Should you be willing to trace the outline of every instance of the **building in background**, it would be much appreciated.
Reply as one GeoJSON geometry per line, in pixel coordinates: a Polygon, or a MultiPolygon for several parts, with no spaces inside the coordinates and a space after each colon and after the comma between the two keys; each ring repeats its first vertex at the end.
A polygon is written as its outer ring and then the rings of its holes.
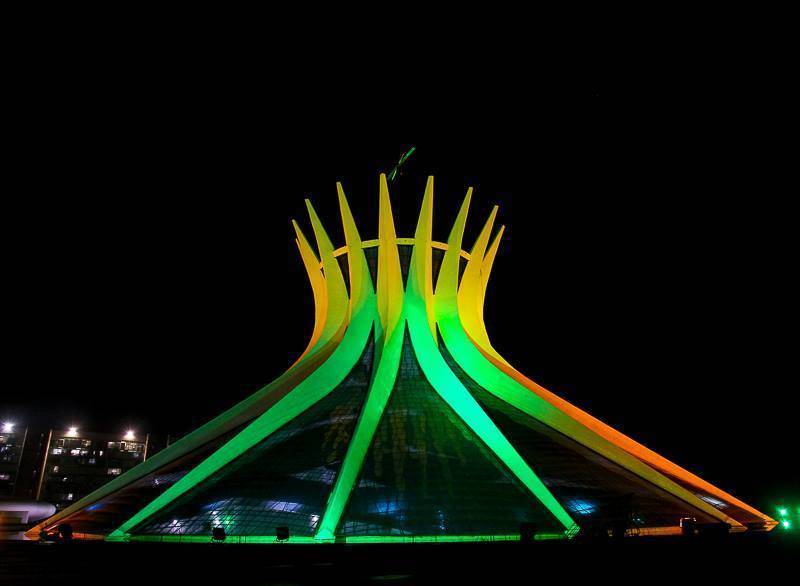
{"type": "Polygon", "coordinates": [[[4,422],[0,428],[0,497],[7,497],[14,496],[20,473],[20,465],[27,435],[27,428],[20,427],[11,422],[4,422]]]}
{"type": "Polygon", "coordinates": [[[39,476],[36,499],[53,503],[59,511],[145,460],[148,452],[149,436],[141,437],[131,430],[118,434],[84,432],[75,427],[50,431],[39,476]]]}
{"type": "Polygon", "coordinates": [[[30,529],[31,524],[65,508],[145,461],[148,457],[169,445],[171,436],[140,434],[130,429],[115,433],[87,432],[73,426],[63,429],[49,429],[43,426],[21,424],[8,419],[0,421],[0,540],[21,538],[22,533],[30,529]]]}

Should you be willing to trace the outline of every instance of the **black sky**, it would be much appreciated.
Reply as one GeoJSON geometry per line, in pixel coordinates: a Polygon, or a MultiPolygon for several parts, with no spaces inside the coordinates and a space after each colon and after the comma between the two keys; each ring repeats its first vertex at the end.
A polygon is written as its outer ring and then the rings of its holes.
{"type": "Polygon", "coordinates": [[[0,416],[22,422],[113,431],[130,426],[156,432],[186,432],[276,377],[302,350],[312,327],[313,305],[289,224],[292,217],[308,228],[303,199],[311,196],[336,243],[342,243],[334,181],[342,180],[364,239],[377,236],[377,177],[411,144],[419,150],[392,189],[399,234],[411,235],[427,174],[436,176],[435,238],[444,240],[467,186],[476,187],[466,238],[472,240],[495,202],[507,231],[490,285],[487,318],[495,346],[529,377],[721,487],[762,506],[797,490],[796,460],[796,215],[792,210],[795,160],[783,144],[782,105],[768,89],[743,92],[704,69],[632,65],[592,50],[560,60],[539,60],[522,45],[513,49],[519,60],[485,59],[477,52],[384,70],[376,65],[352,71],[345,56],[294,66],[270,53],[198,50],[105,53],[89,46],[47,56],[36,70],[21,67],[15,97],[14,181],[6,186],[3,217],[6,362],[0,416]]]}

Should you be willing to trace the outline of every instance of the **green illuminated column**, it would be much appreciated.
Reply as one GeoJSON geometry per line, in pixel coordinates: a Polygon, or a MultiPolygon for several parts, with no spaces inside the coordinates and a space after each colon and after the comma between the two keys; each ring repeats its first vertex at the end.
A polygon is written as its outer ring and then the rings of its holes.
{"type": "MultiPolygon", "coordinates": [[[[334,540],[336,530],[392,390],[397,374],[405,329],[402,319],[403,294],[398,251],[389,202],[385,176],[381,175],[380,225],[381,242],[379,252],[377,305],[382,316],[376,322],[376,333],[382,330],[383,336],[376,336],[376,344],[381,343],[381,351],[375,353],[377,361],[364,406],[338,475],[316,534],[318,540],[334,540]]],[[[340,189],[340,199],[348,247],[351,252],[356,248],[362,258],[361,243],[353,222],[348,220],[349,212],[344,194],[340,189]]],[[[365,261],[357,259],[355,264],[350,264],[351,276],[353,271],[363,271],[369,279],[365,261]]]]}
{"type": "MultiPolygon", "coordinates": [[[[406,312],[411,339],[415,354],[426,378],[440,396],[545,507],[551,512],[568,532],[576,525],[569,515],[495,425],[447,365],[438,349],[436,341],[429,327],[428,292],[431,288],[431,234],[433,189],[431,182],[426,191],[416,233],[409,274],[406,298],[406,312]]],[[[469,198],[469,193],[459,215],[459,223],[465,221],[469,198]]]]}
{"type": "Polygon", "coordinates": [[[386,344],[369,389],[365,405],[348,448],[342,467],[337,478],[326,509],[315,537],[320,540],[334,539],[336,530],[367,453],[392,391],[396,378],[401,357],[405,327],[401,324],[392,333],[386,344]]]}
{"type": "MultiPolygon", "coordinates": [[[[128,531],[164,507],[277,430],[323,398],[341,383],[359,360],[368,341],[377,311],[375,296],[368,276],[361,280],[360,290],[352,293],[357,300],[354,304],[352,318],[341,342],[327,360],[283,398],[166,491],[151,502],[109,536],[109,540],[123,539],[128,531]]],[[[309,206],[316,232],[328,239],[320,223],[309,206]]],[[[341,277],[339,266],[334,258],[334,264],[329,264],[328,279],[337,271],[341,277]]]]}

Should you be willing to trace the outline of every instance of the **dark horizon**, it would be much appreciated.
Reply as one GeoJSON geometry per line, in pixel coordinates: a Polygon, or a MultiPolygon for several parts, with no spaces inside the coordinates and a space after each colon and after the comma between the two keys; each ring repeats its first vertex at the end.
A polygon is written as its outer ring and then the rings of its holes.
{"type": "Polygon", "coordinates": [[[274,379],[301,353],[312,328],[313,304],[289,222],[292,217],[311,235],[303,200],[310,195],[336,246],[343,244],[334,181],[342,180],[363,239],[377,237],[377,180],[411,144],[418,150],[391,189],[398,235],[411,236],[427,174],[436,176],[434,240],[445,240],[467,186],[475,188],[465,241],[470,245],[495,202],[506,231],[489,288],[486,321],[495,346],[527,376],[684,467],[770,514],[779,497],[799,499],[794,452],[798,396],[793,390],[792,346],[782,340],[794,328],[793,229],[784,196],[791,181],[789,159],[754,112],[742,116],[741,103],[678,85],[632,84],[600,67],[571,76],[548,77],[550,90],[530,90],[496,74],[500,89],[464,95],[444,90],[402,106],[341,98],[323,107],[308,96],[330,95],[331,87],[317,80],[264,111],[264,93],[231,79],[224,89],[207,89],[204,75],[173,83],[154,104],[138,94],[115,93],[104,100],[85,103],[76,92],[58,112],[42,113],[28,142],[20,149],[29,186],[7,205],[5,235],[11,287],[10,352],[0,419],[108,431],[127,428],[160,433],[185,433],[274,379]]]}

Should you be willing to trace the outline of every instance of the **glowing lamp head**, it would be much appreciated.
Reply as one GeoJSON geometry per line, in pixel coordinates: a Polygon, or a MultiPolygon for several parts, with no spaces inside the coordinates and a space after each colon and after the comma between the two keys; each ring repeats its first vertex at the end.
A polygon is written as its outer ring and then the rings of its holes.
{"type": "Polygon", "coordinates": [[[75,426],[70,426],[67,431],[67,435],[72,436],[76,436],[78,432],[78,428],[75,426]]]}
{"type": "Polygon", "coordinates": [[[2,426],[2,429],[4,433],[13,433],[14,429],[14,423],[10,422],[4,422],[2,426]]]}
{"type": "Polygon", "coordinates": [[[784,519],[782,522],[782,525],[784,529],[790,529],[791,527],[791,523],[788,519],[784,519]]]}
{"type": "Polygon", "coordinates": [[[786,508],[779,508],[778,513],[779,511],[780,516],[785,517],[788,513],[788,509],[786,508]]]}
{"type": "Polygon", "coordinates": [[[124,436],[124,439],[130,441],[135,440],[135,434],[134,430],[127,430],[124,436]]]}

